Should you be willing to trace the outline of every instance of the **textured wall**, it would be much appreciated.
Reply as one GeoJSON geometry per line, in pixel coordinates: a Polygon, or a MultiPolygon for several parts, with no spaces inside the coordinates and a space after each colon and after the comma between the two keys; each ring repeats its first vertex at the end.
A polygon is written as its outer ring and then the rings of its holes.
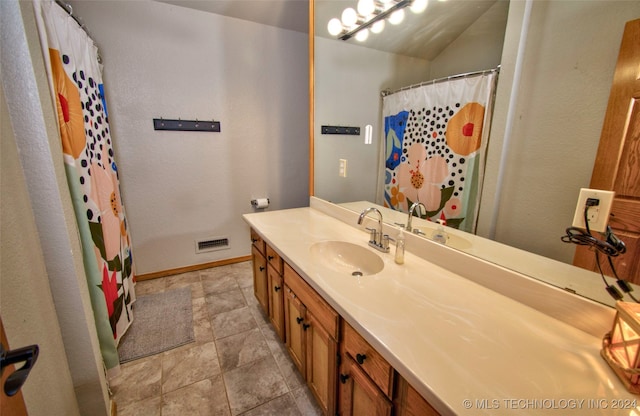
{"type": "Polygon", "coordinates": [[[496,231],[498,241],[571,264],[575,247],[561,242],[560,237],[571,224],[580,187],[589,185],[625,21],[640,17],[640,1],[534,1],[523,63],[523,69],[514,116],[514,124],[506,161],[503,191],[499,203],[494,205],[495,183],[502,146],[524,6],[524,2],[512,2],[506,36],[491,139],[479,229],[480,236],[489,233],[490,215],[497,209],[499,214],[496,231]]]}
{"type": "Polygon", "coordinates": [[[126,211],[131,228],[137,273],[142,274],[248,255],[250,251],[248,228],[240,215],[252,211],[250,199],[265,196],[271,199],[270,210],[308,205],[308,35],[153,1],[93,1],[71,3],[77,15],[82,17],[97,44],[104,63],[104,78],[109,115],[126,211]],[[221,133],[154,131],[152,119],[158,117],[221,121],[221,133]],[[195,239],[229,237],[230,249],[200,254],[195,254],[195,239]]]}

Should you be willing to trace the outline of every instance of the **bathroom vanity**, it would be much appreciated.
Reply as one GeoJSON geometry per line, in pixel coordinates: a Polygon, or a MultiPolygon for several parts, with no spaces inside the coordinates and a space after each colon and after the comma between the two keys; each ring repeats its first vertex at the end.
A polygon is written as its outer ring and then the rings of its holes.
{"type": "MultiPolygon", "coordinates": [[[[310,207],[243,215],[251,228],[255,295],[326,415],[533,414],[640,414],[639,398],[628,392],[600,355],[602,335],[611,327],[614,311],[608,308],[428,240],[408,235],[404,265],[395,264],[392,250],[385,254],[368,246],[369,234],[365,229],[375,223],[369,216],[361,226],[357,225],[358,213],[312,197],[310,207]],[[489,274],[499,281],[491,287],[485,283],[489,274]]],[[[394,229],[385,224],[385,232],[391,234],[394,229]]]]}

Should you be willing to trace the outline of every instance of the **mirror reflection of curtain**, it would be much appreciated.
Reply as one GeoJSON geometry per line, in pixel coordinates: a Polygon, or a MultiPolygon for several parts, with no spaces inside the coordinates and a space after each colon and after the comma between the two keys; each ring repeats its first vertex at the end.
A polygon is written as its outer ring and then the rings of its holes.
{"type": "Polygon", "coordinates": [[[432,221],[444,220],[448,226],[471,232],[475,231],[490,125],[497,71],[487,71],[477,74],[451,78],[419,86],[406,88],[383,97],[383,109],[385,157],[384,206],[406,212],[413,202],[422,202],[428,212],[421,216],[432,221]]]}
{"type": "Polygon", "coordinates": [[[103,87],[101,69],[95,44],[73,18],[52,0],[35,0],[34,4],[43,51],[49,74],[52,93],[56,103],[64,166],[73,203],[83,251],[83,262],[103,361],[110,377],[118,374],[119,364],[117,344],[133,320],[132,305],[135,300],[133,263],[130,236],[120,193],[118,173],[108,119],[103,87]]]}

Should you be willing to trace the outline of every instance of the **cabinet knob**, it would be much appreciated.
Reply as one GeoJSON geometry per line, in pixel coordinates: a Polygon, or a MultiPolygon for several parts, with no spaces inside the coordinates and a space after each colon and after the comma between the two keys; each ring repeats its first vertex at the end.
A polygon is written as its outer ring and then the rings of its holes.
{"type": "Polygon", "coordinates": [[[356,361],[361,365],[363,364],[365,359],[367,358],[365,354],[358,354],[360,353],[356,354],[356,361]]]}
{"type": "Polygon", "coordinates": [[[274,256],[268,256],[268,260],[270,261],[274,259],[274,256]]]}
{"type": "Polygon", "coordinates": [[[301,317],[297,317],[296,320],[298,324],[301,324],[303,320],[303,318],[301,317]]]}
{"type": "Polygon", "coordinates": [[[277,292],[282,288],[279,286],[275,286],[274,289],[275,292],[277,292]]]}
{"type": "Polygon", "coordinates": [[[308,324],[305,324],[307,323],[303,324],[303,330],[305,331],[312,325],[308,324]]]}
{"type": "Polygon", "coordinates": [[[253,238],[251,239],[252,243],[256,243],[258,240],[259,239],[253,238]]]}
{"type": "Polygon", "coordinates": [[[259,269],[261,272],[265,270],[265,267],[261,266],[259,266],[259,269]]]}
{"type": "Polygon", "coordinates": [[[351,377],[348,375],[344,374],[340,374],[340,376],[339,377],[342,384],[346,384],[347,380],[351,377]]]}

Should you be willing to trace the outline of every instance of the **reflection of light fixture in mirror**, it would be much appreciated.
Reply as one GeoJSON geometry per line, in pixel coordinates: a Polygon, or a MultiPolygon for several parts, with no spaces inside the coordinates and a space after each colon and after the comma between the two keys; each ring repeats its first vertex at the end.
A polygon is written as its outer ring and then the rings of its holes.
{"type": "Polygon", "coordinates": [[[428,6],[428,0],[414,0],[410,7],[410,9],[413,13],[418,14],[424,12],[428,6]]]}
{"type": "Polygon", "coordinates": [[[357,12],[362,16],[369,16],[373,14],[376,10],[376,5],[374,0],[359,0],[357,4],[357,12]]]}
{"type": "MultiPolygon", "coordinates": [[[[384,23],[376,25],[376,23],[384,21],[384,19],[391,16],[394,12],[401,11],[400,15],[396,14],[393,18],[401,21],[404,16],[402,9],[412,4],[414,0],[360,0],[357,7],[360,14],[352,8],[348,8],[343,11],[341,22],[342,27],[338,30],[336,19],[331,19],[328,25],[329,33],[333,36],[338,36],[342,40],[347,40],[354,36],[359,32],[370,27],[373,33],[379,33],[384,28],[384,23]]],[[[360,35],[366,38],[367,35],[360,35]]]]}
{"type": "Polygon", "coordinates": [[[390,24],[396,25],[400,24],[404,19],[405,15],[403,8],[395,11],[390,15],[388,20],[390,24]]]}
{"type": "Polygon", "coordinates": [[[358,15],[356,11],[352,8],[346,8],[343,12],[341,18],[342,23],[344,27],[348,28],[356,25],[356,24],[358,20],[358,15]]]}
{"type": "Polygon", "coordinates": [[[360,42],[364,42],[368,38],[369,30],[365,28],[366,29],[364,29],[360,31],[355,35],[355,39],[360,42]]]}
{"type": "Polygon", "coordinates": [[[385,25],[385,21],[384,20],[381,20],[377,21],[370,26],[370,31],[373,33],[381,33],[384,29],[385,25]]]}
{"type": "Polygon", "coordinates": [[[332,36],[336,36],[340,34],[343,30],[342,22],[337,18],[332,18],[328,23],[327,27],[328,31],[332,36]]]}

